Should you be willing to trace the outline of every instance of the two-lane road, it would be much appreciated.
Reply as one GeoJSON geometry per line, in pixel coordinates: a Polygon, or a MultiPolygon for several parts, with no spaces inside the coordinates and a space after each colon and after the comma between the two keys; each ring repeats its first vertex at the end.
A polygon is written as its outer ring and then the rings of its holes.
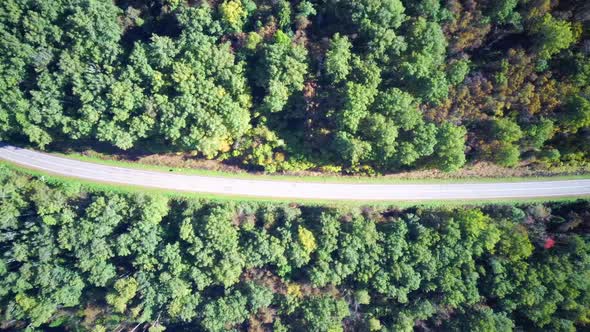
{"type": "Polygon", "coordinates": [[[333,200],[382,201],[462,200],[471,200],[576,196],[590,195],[590,179],[558,181],[436,184],[372,184],[301,182],[269,180],[254,180],[223,177],[188,175],[118,167],[79,161],[7,145],[0,143],[0,158],[21,166],[54,174],[98,182],[154,188],[176,191],[228,195],[274,198],[333,200]]]}

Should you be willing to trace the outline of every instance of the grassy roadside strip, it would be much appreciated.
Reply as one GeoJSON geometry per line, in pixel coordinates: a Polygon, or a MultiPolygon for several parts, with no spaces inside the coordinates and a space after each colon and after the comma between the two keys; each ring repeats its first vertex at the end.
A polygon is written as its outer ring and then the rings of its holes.
{"type": "Polygon", "coordinates": [[[441,179],[408,179],[390,178],[383,176],[370,177],[366,176],[304,176],[280,175],[241,173],[235,173],[211,170],[198,169],[178,168],[138,163],[126,161],[108,160],[76,154],[49,153],[56,156],[100,164],[119,167],[164,172],[168,173],[171,172],[182,174],[234,178],[239,179],[302,182],[331,183],[402,184],[439,184],[462,183],[483,183],[506,182],[523,182],[546,181],[590,179],[590,174],[579,175],[575,175],[527,177],[509,177],[487,178],[483,177],[479,178],[472,177],[441,179]]]}
{"type": "Polygon", "coordinates": [[[293,203],[311,206],[351,207],[368,206],[405,208],[412,207],[438,207],[481,206],[499,204],[511,205],[533,203],[560,202],[573,202],[581,199],[588,200],[590,196],[562,197],[536,198],[509,198],[482,200],[438,200],[416,201],[364,201],[342,200],[292,199],[287,198],[257,197],[217,194],[186,192],[131,185],[124,185],[106,182],[98,182],[59,175],[20,166],[0,159],[0,167],[6,167],[12,170],[38,178],[42,178],[49,183],[79,186],[88,191],[107,191],[125,194],[130,193],[140,193],[184,198],[201,199],[224,202],[230,201],[235,202],[284,203],[293,203]]]}

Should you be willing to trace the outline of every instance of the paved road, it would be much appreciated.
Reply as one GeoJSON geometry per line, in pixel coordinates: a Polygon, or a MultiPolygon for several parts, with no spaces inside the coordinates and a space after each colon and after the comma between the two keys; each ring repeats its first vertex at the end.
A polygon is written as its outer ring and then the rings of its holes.
{"type": "Polygon", "coordinates": [[[59,175],[94,181],[189,192],[274,198],[374,201],[379,200],[404,201],[522,198],[570,196],[590,195],[590,179],[559,181],[493,183],[417,184],[363,184],[294,182],[267,180],[254,180],[207,176],[188,175],[117,167],[79,161],[20,148],[0,143],[0,158],[25,167],[59,175]]]}

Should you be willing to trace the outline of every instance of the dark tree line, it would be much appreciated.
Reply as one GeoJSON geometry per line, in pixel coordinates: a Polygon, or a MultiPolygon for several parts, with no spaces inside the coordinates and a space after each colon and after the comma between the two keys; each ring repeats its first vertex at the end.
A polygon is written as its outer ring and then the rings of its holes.
{"type": "Polygon", "coordinates": [[[255,331],[400,331],[422,330],[445,331],[570,331],[588,329],[590,322],[590,201],[566,203],[448,208],[343,208],[257,203],[231,203],[87,190],[75,184],[47,183],[0,167],[0,329],[29,330],[64,329],[102,331],[124,330],[147,331],[220,331],[233,329],[255,331]]]}

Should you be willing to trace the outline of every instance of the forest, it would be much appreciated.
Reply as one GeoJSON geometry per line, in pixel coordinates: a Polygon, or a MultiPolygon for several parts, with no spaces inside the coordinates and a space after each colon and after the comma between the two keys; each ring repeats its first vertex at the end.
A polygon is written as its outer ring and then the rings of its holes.
{"type": "MultiPolygon", "coordinates": [[[[136,153],[175,154],[269,173],[310,171],[343,174],[370,175],[429,170],[455,172],[480,162],[506,169],[566,169],[574,173],[590,168],[590,1],[577,0],[0,0],[0,141],[50,151],[89,146],[115,154],[136,153]]],[[[468,331],[481,332],[590,330],[590,199],[503,204],[398,206],[294,203],[199,198],[187,195],[134,191],[36,175],[0,163],[0,331],[84,331],[103,332],[222,331],[333,332],[366,331],[468,331]]]]}
{"type": "Polygon", "coordinates": [[[321,206],[277,203],[221,201],[88,189],[75,182],[55,182],[17,172],[0,165],[0,330],[17,331],[226,331],[558,331],[587,330],[590,326],[590,200],[533,204],[465,206],[453,208],[419,207],[408,208],[321,206]]]}
{"type": "Polygon", "coordinates": [[[2,0],[0,8],[0,141],[24,143],[40,149],[101,143],[119,151],[173,152],[238,164],[248,169],[269,172],[312,170],[360,174],[377,174],[419,169],[458,170],[467,164],[483,161],[506,167],[527,166],[542,169],[564,166],[574,170],[590,166],[590,2],[580,0],[119,0],[2,0]]]}

